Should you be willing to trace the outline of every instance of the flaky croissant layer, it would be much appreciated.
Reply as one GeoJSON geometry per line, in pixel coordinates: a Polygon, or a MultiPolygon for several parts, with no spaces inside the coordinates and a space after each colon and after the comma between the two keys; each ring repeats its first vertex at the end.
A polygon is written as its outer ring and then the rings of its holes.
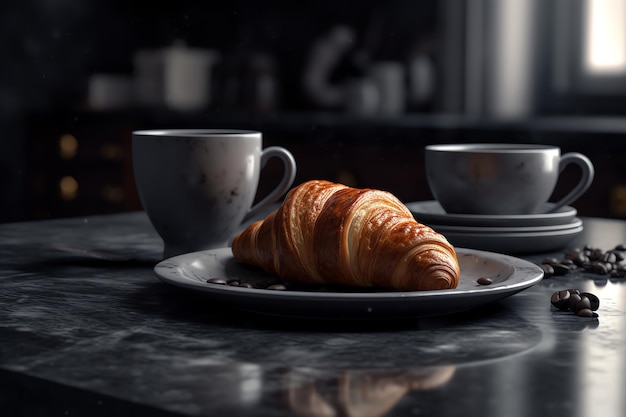
{"type": "Polygon", "coordinates": [[[232,246],[233,255],[241,261],[261,268],[269,273],[278,275],[283,281],[301,284],[329,284],[356,287],[374,287],[413,291],[457,288],[460,270],[455,250],[443,235],[416,221],[405,205],[391,193],[372,189],[358,189],[322,180],[307,181],[291,190],[280,207],[265,218],[252,224],[235,237],[232,246]]]}

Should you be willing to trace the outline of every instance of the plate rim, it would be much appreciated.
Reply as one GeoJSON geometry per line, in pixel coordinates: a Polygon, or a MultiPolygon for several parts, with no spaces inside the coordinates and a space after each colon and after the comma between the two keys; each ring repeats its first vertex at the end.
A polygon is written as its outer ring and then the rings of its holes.
{"type": "Polygon", "coordinates": [[[478,286],[472,289],[462,290],[455,289],[420,291],[382,291],[360,292],[347,292],[287,290],[276,291],[264,289],[246,288],[231,286],[205,283],[190,277],[182,281],[176,278],[171,278],[169,271],[172,267],[181,267],[180,260],[192,256],[211,256],[212,253],[230,251],[230,247],[188,253],[162,260],[153,267],[154,271],[158,278],[166,283],[196,290],[206,293],[251,296],[275,299],[304,300],[317,301],[321,299],[331,299],[335,301],[389,301],[444,298],[448,299],[477,294],[487,295],[506,294],[513,294],[536,284],[542,280],[544,276],[543,270],[537,265],[530,261],[506,254],[470,248],[456,247],[457,256],[472,255],[479,257],[498,258],[513,268],[513,272],[509,279],[524,270],[530,277],[530,271],[534,273],[531,278],[507,284],[497,285],[478,286]]]}

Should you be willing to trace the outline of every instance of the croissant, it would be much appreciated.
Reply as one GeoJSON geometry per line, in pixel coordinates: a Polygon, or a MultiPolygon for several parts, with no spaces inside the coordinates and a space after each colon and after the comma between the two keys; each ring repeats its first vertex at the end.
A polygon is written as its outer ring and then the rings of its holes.
{"type": "Polygon", "coordinates": [[[232,243],[232,254],[242,262],[259,267],[271,274],[277,275],[285,282],[307,285],[326,284],[354,287],[374,287],[409,291],[434,290],[456,288],[459,281],[460,269],[455,250],[445,237],[415,220],[406,206],[391,193],[372,189],[358,189],[322,180],[311,180],[300,185],[289,192],[280,207],[265,218],[252,224],[236,236],[232,243]]]}

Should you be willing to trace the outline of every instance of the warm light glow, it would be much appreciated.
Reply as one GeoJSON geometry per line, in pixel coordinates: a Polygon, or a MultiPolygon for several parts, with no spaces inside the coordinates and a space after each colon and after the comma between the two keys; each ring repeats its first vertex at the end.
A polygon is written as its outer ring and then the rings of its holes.
{"type": "Polygon", "coordinates": [[[71,176],[66,176],[61,178],[59,182],[59,186],[60,196],[63,200],[68,201],[74,200],[77,197],[79,185],[75,178],[71,176]]]}
{"type": "Polygon", "coordinates": [[[59,140],[59,154],[62,159],[71,159],[75,157],[77,153],[78,149],[78,141],[73,135],[69,134],[63,134],[59,140]]]}
{"type": "Polygon", "coordinates": [[[104,159],[111,160],[122,160],[124,156],[124,153],[121,145],[111,143],[107,143],[102,146],[100,150],[100,154],[104,159]]]}
{"type": "Polygon", "coordinates": [[[585,33],[583,60],[584,70],[591,74],[626,73],[626,0],[584,0],[584,35],[585,33]]]}

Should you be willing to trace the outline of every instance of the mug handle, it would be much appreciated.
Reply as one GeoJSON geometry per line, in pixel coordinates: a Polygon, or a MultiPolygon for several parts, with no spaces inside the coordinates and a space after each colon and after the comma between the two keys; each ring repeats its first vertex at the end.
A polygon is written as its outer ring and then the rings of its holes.
{"type": "Polygon", "coordinates": [[[278,185],[271,192],[255,205],[249,209],[242,222],[244,222],[260,212],[276,201],[289,189],[295,180],[296,172],[296,164],[295,159],[291,153],[285,148],[273,146],[275,147],[268,147],[262,151],[260,162],[262,169],[270,158],[277,157],[281,159],[284,165],[284,171],[283,176],[278,185]]]}
{"type": "Polygon", "coordinates": [[[573,152],[562,155],[559,164],[559,172],[562,172],[566,166],[572,163],[578,165],[581,169],[581,178],[577,185],[566,195],[562,199],[555,203],[548,213],[554,212],[564,206],[568,205],[576,200],[590,187],[594,177],[594,167],[591,161],[583,154],[573,152]]]}

